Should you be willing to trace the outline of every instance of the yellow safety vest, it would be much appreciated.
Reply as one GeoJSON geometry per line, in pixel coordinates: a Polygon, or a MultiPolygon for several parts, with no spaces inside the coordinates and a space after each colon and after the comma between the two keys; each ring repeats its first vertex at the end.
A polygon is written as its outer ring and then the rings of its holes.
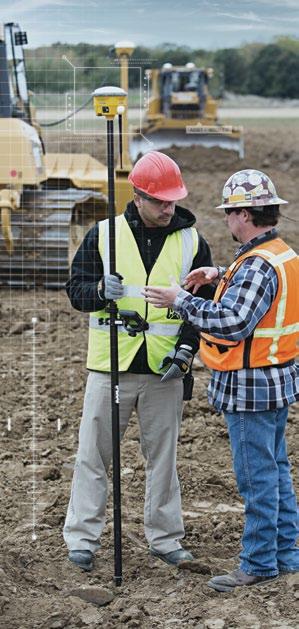
{"type": "MultiPolygon", "coordinates": [[[[143,264],[136,241],[124,215],[119,215],[115,220],[116,256],[116,267],[123,277],[123,284],[125,288],[124,296],[117,303],[119,309],[136,311],[149,323],[149,329],[133,337],[129,335],[123,326],[118,326],[118,337],[119,371],[127,371],[142,343],[146,340],[148,365],[154,373],[159,373],[159,366],[164,357],[173,349],[178,338],[182,320],[178,318],[173,318],[167,308],[159,309],[145,302],[141,291],[145,285],[164,286],[169,286],[173,278],[180,285],[191,269],[193,260],[198,248],[198,235],[195,228],[187,228],[178,230],[167,236],[163,247],[148,276],[143,264]]],[[[109,325],[104,323],[109,316],[104,309],[90,314],[87,368],[104,372],[110,372],[110,334],[109,325]]],[[[109,223],[108,219],[99,222],[99,252],[103,262],[104,274],[109,273],[109,223]]]]}

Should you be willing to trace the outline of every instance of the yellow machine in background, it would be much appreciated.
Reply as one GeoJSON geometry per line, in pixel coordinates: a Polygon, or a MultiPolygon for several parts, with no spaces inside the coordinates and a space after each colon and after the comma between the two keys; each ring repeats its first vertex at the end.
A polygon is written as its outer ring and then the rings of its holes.
{"type": "MultiPolygon", "coordinates": [[[[70,263],[87,230],[97,221],[106,217],[108,200],[107,196],[108,186],[107,168],[89,154],[45,154],[41,130],[36,120],[34,109],[31,105],[27,85],[23,45],[27,43],[26,33],[22,32],[17,24],[9,23],[0,28],[0,215],[0,286],[29,287],[40,285],[53,288],[63,287],[68,277],[70,263]]],[[[116,170],[115,186],[116,212],[121,214],[132,195],[132,189],[127,179],[132,164],[128,156],[116,170]]],[[[124,150],[128,140],[124,140],[124,150]]]]}
{"type": "Polygon", "coordinates": [[[141,128],[135,127],[130,146],[130,152],[133,162],[139,154],[154,149],[166,148],[173,145],[180,146],[202,145],[208,147],[219,146],[226,149],[237,151],[240,157],[244,157],[243,129],[239,126],[225,126],[218,123],[217,116],[217,103],[211,96],[208,89],[208,83],[213,73],[213,68],[202,69],[198,68],[191,62],[182,67],[175,67],[166,62],[161,69],[147,70],[148,78],[151,82],[151,95],[145,121],[141,128]]]}

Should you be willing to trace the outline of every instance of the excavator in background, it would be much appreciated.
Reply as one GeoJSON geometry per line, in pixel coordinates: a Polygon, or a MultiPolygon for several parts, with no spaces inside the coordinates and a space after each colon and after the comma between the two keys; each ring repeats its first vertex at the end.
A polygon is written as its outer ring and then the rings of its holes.
{"type": "Polygon", "coordinates": [[[208,84],[213,74],[213,68],[204,69],[195,67],[195,64],[190,62],[183,66],[173,66],[169,63],[165,63],[161,69],[146,70],[148,80],[151,84],[151,94],[145,120],[141,127],[134,127],[130,145],[130,153],[132,161],[135,161],[138,155],[154,149],[158,150],[172,146],[183,146],[202,145],[208,147],[218,146],[222,148],[237,151],[241,159],[244,157],[244,149],[243,130],[241,126],[222,125],[217,120],[217,103],[209,93],[208,84]]]}
{"type": "MultiPolygon", "coordinates": [[[[87,154],[46,154],[40,127],[36,120],[35,111],[31,104],[27,83],[23,45],[27,43],[26,33],[21,31],[18,24],[8,23],[0,26],[0,286],[30,288],[41,285],[47,288],[62,288],[67,279],[72,258],[89,227],[97,221],[106,217],[108,201],[107,197],[108,179],[106,166],[87,154]]],[[[115,181],[116,212],[121,214],[132,195],[132,189],[126,178],[131,168],[127,145],[128,138],[124,136],[123,161],[117,166],[115,181]]]]}

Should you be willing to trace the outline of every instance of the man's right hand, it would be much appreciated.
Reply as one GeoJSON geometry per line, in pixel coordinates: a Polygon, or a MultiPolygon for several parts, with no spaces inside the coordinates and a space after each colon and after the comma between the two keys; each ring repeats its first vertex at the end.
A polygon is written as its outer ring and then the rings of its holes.
{"type": "Polygon", "coordinates": [[[100,299],[110,301],[115,301],[123,297],[124,290],[124,286],[122,284],[122,276],[119,274],[114,275],[110,274],[105,274],[98,284],[98,294],[100,299]]]}
{"type": "Polygon", "coordinates": [[[192,271],[186,276],[184,284],[184,288],[187,290],[193,287],[193,294],[195,294],[200,287],[204,285],[208,284],[218,279],[219,271],[217,267],[200,267],[192,271]]]}

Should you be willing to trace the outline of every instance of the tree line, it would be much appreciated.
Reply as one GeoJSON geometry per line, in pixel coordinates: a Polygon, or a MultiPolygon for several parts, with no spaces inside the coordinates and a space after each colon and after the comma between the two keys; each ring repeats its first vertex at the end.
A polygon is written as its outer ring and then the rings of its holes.
{"type": "MultiPolygon", "coordinates": [[[[189,62],[193,62],[199,67],[214,67],[214,76],[210,85],[211,92],[217,97],[221,96],[225,90],[241,94],[254,94],[266,97],[299,98],[299,40],[288,37],[281,37],[269,44],[249,44],[236,48],[228,48],[211,51],[166,43],[153,48],[137,46],[130,60],[129,82],[131,88],[143,86],[143,70],[154,67],[161,67],[166,61],[176,65],[184,65],[189,62]]],[[[72,89],[75,75],[76,90],[89,93],[102,84],[119,84],[119,71],[118,62],[114,49],[108,46],[83,43],[72,45],[57,43],[50,46],[26,50],[26,62],[29,86],[34,92],[66,92],[72,89]]]]}

